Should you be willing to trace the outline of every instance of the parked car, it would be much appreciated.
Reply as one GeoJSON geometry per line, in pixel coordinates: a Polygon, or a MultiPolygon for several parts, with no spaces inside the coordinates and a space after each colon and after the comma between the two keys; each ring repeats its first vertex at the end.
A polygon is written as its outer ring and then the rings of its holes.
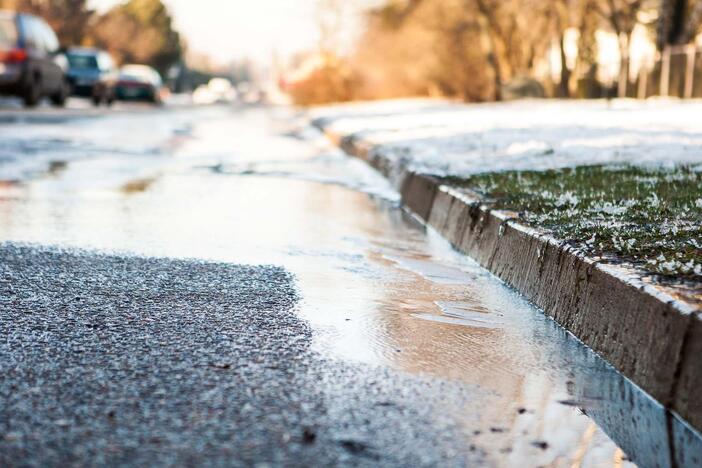
{"type": "Polygon", "coordinates": [[[54,32],[46,22],[36,16],[10,11],[0,11],[0,94],[22,97],[26,106],[36,106],[43,97],[48,96],[54,105],[63,106],[70,92],[66,76],[68,65],[67,60],[60,48],[58,40],[54,32]]]}
{"type": "Polygon", "coordinates": [[[209,81],[207,85],[200,85],[193,93],[193,103],[200,105],[208,105],[218,103],[231,104],[237,99],[237,92],[230,80],[223,78],[214,78],[209,81]]]}
{"type": "Polygon", "coordinates": [[[229,79],[223,78],[213,78],[208,82],[208,87],[214,95],[217,103],[231,103],[235,101],[237,97],[237,92],[229,79]]]}
{"type": "Polygon", "coordinates": [[[121,68],[115,91],[116,98],[122,100],[139,100],[148,101],[154,103],[160,103],[163,83],[159,73],[151,67],[144,65],[126,65],[121,68]]]}
{"type": "Polygon", "coordinates": [[[107,52],[98,49],[86,48],[70,48],[66,54],[69,65],[68,78],[72,88],[72,93],[77,96],[90,97],[96,106],[103,103],[111,105],[115,98],[115,90],[119,74],[112,58],[107,52]]]}

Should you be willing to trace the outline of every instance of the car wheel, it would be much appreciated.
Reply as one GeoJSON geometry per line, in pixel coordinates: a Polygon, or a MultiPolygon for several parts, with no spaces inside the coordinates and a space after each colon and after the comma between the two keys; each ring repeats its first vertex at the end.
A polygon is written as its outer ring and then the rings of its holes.
{"type": "Polygon", "coordinates": [[[70,87],[68,83],[64,81],[61,86],[60,90],[50,96],[52,104],[58,107],[64,107],[70,93],[70,87]]]}
{"type": "Polygon", "coordinates": [[[28,84],[23,94],[22,98],[26,107],[36,107],[41,99],[42,95],[42,91],[39,77],[34,77],[28,84]]]}
{"type": "Polygon", "coordinates": [[[154,90],[149,97],[149,102],[155,105],[161,105],[161,101],[159,93],[157,90],[154,90]]]}
{"type": "Polygon", "coordinates": [[[92,98],[92,102],[95,107],[99,107],[101,105],[102,101],[102,97],[98,95],[94,95],[92,98]]]}

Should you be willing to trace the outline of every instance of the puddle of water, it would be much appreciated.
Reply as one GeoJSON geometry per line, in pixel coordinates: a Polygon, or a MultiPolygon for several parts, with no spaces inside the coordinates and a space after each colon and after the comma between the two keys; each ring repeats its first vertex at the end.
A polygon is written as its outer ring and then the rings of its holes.
{"type": "Polygon", "coordinates": [[[474,277],[459,269],[438,263],[428,255],[418,255],[414,255],[421,258],[412,258],[408,256],[398,255],[384,255],[385,258],[395,263],[400,267],[415,273],[434,283],[453,285],[467,284],[474,280],[474,277]]]}
{"type": "Polygon", "coordinates": [[[376,172],[359,169],[364,163],[360,160],[348,158],[344,156],[331,154],[323,154],[323,155],[299,161],[280,161],[250,162],[242,164],[226,165],[219,163],[213,166],[203,168],[218,174],[230,176],[249,176],[294,179],[333,185],[337,185],[361,192],[390,202],[399,203],[400,197],[387,180],[376,172]]]}
{"type": "Polygon", "coordinates": [[[468,302],[446,301],[436,301],[435,303],[441,311],[443,315],[427,314],[415,314],[416,317],[428,320],[433,320],[445,323],[459,324],[470,327],[487,328],[501,328],[505,323],[499,318],[503,316],[499,312],[491,311],[480,305],[472,304],[468,302]]]}
{"type": "Polygon", "coordinates": [[[429,314],[416,313],[411,316],[421,319],[443,323],[457,325],[461,325],[469,327],[482,328],[500,328],[502,324],[479,317],[469,318],[450,316],[444,316],[429,314]]]}
{"type": "Polygon", "coordinates": [[[42,114],[35,114],[40,120],[32,125],[21,120],[17,123],[0,125],[0,139],[4,142],[0,152],[0,179],[26,180],[53,173],[69,162],[109,156],[138,158],[166,154],[171,155],[191,139],[191,127],[195,121],[201,122],[227,113],[221,108],[164,112],[145,112],[141,115],[116,113],[110,116],[95,116],[78,120],[66,119],[41,119],[42,114]]]}
{"type": "MultiPolygon", "coordinates": [[[[468,318],[472,317],[477,320],[484,320],[487,315],[491,314],[490,310],[480,305],[476,305],[463,302],[454,302],[438,301],[436,303],[441,309],[444,314],[458,318],[468,318]]],[[[503,315],[498,313],[493,315],[500,317],[503,315]]]]}

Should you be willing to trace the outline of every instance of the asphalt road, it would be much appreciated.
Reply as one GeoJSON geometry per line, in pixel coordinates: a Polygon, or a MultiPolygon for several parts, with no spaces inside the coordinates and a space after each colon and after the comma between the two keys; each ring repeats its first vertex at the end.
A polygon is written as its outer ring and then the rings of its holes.
{"type": "Polygon", "coordinates": [[[662,409],[518,295],[444,243],[397,207],[397,196],[379,176],[359,162],[339,154],[288,111],[279,109],[138,109],[96,114],[9,111],[0,122],[0,305],[0,466],[202,466],[382,466],[620,466],[630,463],[619,444],[643,465],[666,464],[665,418],[662,409]]]}
{"type": "Polygon", "coordinates": [[[0,413],[5,436],[0,457],[3,465],[162,465],[296,464],[308,466],[343,463],[408,465],[467,462],[471,453],[454,451],[463,443],[461,429],[440,410],[450,399],[455,405],[469,402],[465,391],[425,379],[329,362],[309,350],[313,330],[293,310],[298,298],[292,275],[277,267],[246,267],[218,263],[111,256],[5,245],[0,252],[2,268],[2,377],[0,391],[4,403],[0,413]]]}

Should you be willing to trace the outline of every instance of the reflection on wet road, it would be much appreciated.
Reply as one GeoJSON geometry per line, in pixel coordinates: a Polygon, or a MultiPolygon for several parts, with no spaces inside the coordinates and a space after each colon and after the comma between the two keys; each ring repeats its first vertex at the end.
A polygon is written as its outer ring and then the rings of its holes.
{"type": "Polygon", "coordinates": [[[328,147],[322,138],[307,128],[292,132],[282,111],[211,109],[97,118],[49,124],[4,125],[0,137],[6,142],[0,188],[0,241],[67,246],[167,257],[210,259],[232,263],[281,265],[295,275],[302,298],[297,313],[314,327],[314,350],[330,358],[457,382],[475,390],[472,406],[453,409],[473,439],[458,450],[480,450],[495,465],[527,466],[622,466],[628,459],[602,428],[645,465],[667,465],[664,411],[526,301],[469,260],[453,252],[445,242],[397,207],[397,196],[377,173],[328,147]],[[33,157],[20,162],[17,157],[40,137],[52,142],[50,151],[42,147],[29,150],[33,157]]]}

